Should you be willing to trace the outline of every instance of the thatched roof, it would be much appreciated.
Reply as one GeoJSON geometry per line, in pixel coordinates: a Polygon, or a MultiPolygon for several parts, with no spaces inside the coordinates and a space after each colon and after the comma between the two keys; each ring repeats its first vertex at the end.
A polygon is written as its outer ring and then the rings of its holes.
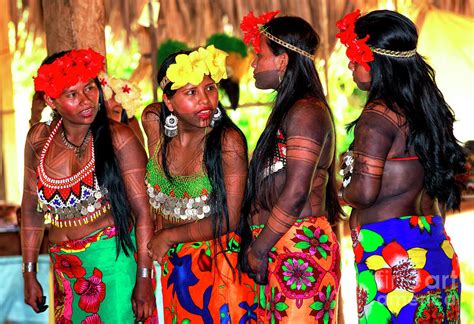
{"type": "MultiPolygon", "coordinates": [[[[354,8],[359,8],[363,11],[388,4],[386,0],[264,0],[122,0],[104,0],[106,24],[111,26],[116,35],[125,30],[126,37],[136,36],[137,30],[137,22],[143,10],[151,3],[159,3],[160,7],[156,35],[158,43],[168,38],[172,38],[183,41],[191,45],[202,44],[208,36],[216,32],[223,32],[225,24],[231,25],[235,34],[240,36],[239,23],[243,16],[251,10],[258,14],[264,11],[281,9],[282,14],[300,16],[310,22],[321,36],[323,44],[327,44],[330,49],[335,41],[335,21],[354,8]]],[[[9,0],[10,18],[18,30],[18,25],[21,21],[25,21],[26,30],[29,34],[44,37],[43,10],[40,0],[9,0]]],[[[424,9],[431,7],[454,12],[463,15],[474,16],[474,0],[412,0],[414,5],[424,9]]],[[[398,0],[391,0],[396,10],[398,0]]],[[[75,0],[64,0],[73,4],[75,0]]]]}

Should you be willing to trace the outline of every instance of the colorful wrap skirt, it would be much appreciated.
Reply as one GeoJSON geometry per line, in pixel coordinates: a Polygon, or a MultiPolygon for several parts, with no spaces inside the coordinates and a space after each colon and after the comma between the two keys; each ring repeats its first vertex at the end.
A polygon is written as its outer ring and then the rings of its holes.
{"type": "Polygon", "coordinates": [[[359,323],[459,323],[460,317],[460,296],[461,288],[459,263],[449,238],[444,230],[443,219],[439,216],[404,216],[361,226],[352,230],[352,236],[357,278],[357,298],[359,323]]]}
{"type": "MultiPolygon", "coordinates": [[[[269,283],[265,286],[258,286],[257,293],[259,298],[258,323],[336,323],[337,305],[337,299],[341,274],[340,270],[341,262],[339,246],[336,236],[325,216],[319,217],[308,217],[297,220],[293,226],[280,239],[269,253],[268,279],[269,283]]],[[[257,237],[265,225],[252,225],[253,235],[257,237]]]]}
{"type": "MultiPolygon", "coordinates": [[[[164,259],[161,278],[163,297],[164,315],[165,323],[230,323],[255,323],[257,306],[254,281],[244,274],[239,277],[237,269],[237,258],[240,247],[238,236],[231,232],[227,246],[227,250],[223,253],[218,244],[215,246],[214,241],[209,241],[185,243],[181,243],[170,249],[164,259]],[[225,260],[225,254],[231,265],[225,260]],[[217,255],[214,251],[220,251],[217,255]]],[[[221,242],[226,246],[226,239],[224,235],[221,242]]]]}
{"type": "MultiPolygon", "coordinates": [[[[54,292],[54,311],[56,323],[135,323],[131,300],[136,278],[137,264],[133,255],[127,257],[122,251],[116,260],[116,232],[115,227],[108,227],[92,233],[81,239],[62,242],[55,244],[50,244],[49,249],[53,270],[54,292]]],[[[147,323],[158,323],[155,311],[153,316],[147,320],[147,323]]],[[[135,245],[135,233],[132,229],[131,235],[132,241],[135,245]]]]}

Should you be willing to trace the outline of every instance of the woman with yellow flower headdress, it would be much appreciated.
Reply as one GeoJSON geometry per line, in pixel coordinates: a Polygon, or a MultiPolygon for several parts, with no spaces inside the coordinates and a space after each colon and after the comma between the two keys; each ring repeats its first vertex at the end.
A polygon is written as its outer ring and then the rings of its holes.
{"type": "Polygon", "coordinates": [[[162,283],[165,323],[180,322],[187,320],[193,323],[248,322],[256,318],[256,305],[253,282],[245,275],[240,276],[235,269],[240,242],[234,231],[238,225],[247,172],[247,149],[244,135],[228,117],[218,103],[218,89],[216,84],[226,76],[225,61],[227,54],[211,45],[206,48],[172,54],[163,63],[158,74],[158,81],[163,92],[163,101],[159,107],[152,105],[145,109],[142,120],[147,137],[151,157],[148,163],[146,179],[150,201],[156,214],[157,232],[149,244],[150,255],[162,265],[162,283]]]}

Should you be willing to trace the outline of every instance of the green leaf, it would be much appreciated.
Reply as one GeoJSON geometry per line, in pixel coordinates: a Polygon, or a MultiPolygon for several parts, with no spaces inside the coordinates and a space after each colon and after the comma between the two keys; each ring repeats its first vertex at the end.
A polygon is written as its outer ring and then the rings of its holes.
{"type": "Polygon", "coordinates": [[[370,303],[375,297],[375,296],[377,292],[377,288],[374,275],[372,271],[368,270],[361,272],[358,277],[358,285],[359,285],[361,289],[363,289],[367,291],[367,299],[366,304],[370,303]]]}
{"type": "Polygon", "coordinates": [[[331,309],[335,309],[337,303],[336,300],[332,300],[334,301],[331,301],[330,306],[331,309]]]}
{"type": "Polygon", "coordinates": [[[320,236],[319,242],[321,243],[325,243],[327,242],[329,237],[327,236],[329,235],[324,234],[320,236]]]}
{"type": "Polygon", "coordinates": [[[428,232],[430,233],[431,231],[431,226],[427,221],[425,216],[419,216],[421,217],[421,221],[424,226],[424,227],[427,231],[428,232]]]}
{"type": "Polygon", "coordinates": [[[329,312],[325,312],[323,318],[324,320],[324,324],[328,324],[329,322],[329,312]]]}
{"type": "Polygon", "coordinates": [[[288,308],[288,304],[287,306],[286,304],[282,302],[278,302],[275,306],[276,310],[281,311],[279,312],[286,310],[288,308]]]}
{"type": "Polygon", "coordinates": [[[326,289],[326,300],[329,300],[332,288],[330,284],[329,284],[326,289]]]}
{"type": "Polygon", "coordinates": [[[301,241],[297,243],[293,246],[296,248],[301,249],[306,249],[312,246],[311,245],[309,242],[301,241]]]}
{"type": "Polygon", "coordinates": [[[311,308],[315,310],[321,310],[323,307],[323,303],[319,301],[317,301],[313,303],[310,305],[310,309],[311,308]]]}
{"type": "Polygon", "coordinates": [[[303,227],[303,231],[305,235],[309,238],[314,238],[314,234],[308,227],[304,226],[303,227]]]}
{"type": "Polygon", "coordinates": [[[375,232],[370,230],[362,229],[359,234],[359,240],[365,252],[373,252],[379,248],[384,242],[384,240],[382,236],[375,232]]]}
{"type": "Polygon", "coordinates": [[[368,324],[369,323],[373,323],[382,324],[391,323],[391,316],[392,318],[390,311],[381,303],[377,301],[374,301],[367,305],[365,309],[366,316],[368,324]]]}
{"type": "Polygon", "coordinates": [[[326,259],[327,257],[327,252],[322,248],[318,246],[317,249],[320,253],[323,258],[326,259]]]}
{"type": "Polygon", "coordinates": [[[195,242],[190,245],[194,248],[198,248],[202,246],[202,242],[195,242]]]}

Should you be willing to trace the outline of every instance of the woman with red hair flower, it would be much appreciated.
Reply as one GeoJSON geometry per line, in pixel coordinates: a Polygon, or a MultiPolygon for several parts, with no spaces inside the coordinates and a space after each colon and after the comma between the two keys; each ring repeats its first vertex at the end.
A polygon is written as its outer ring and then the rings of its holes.
{"type": "Polygon", "coordinates": [[[342,198],[353,207],[350,219],[357,275],[357,295],[359,323],[458,323],[460,295],[459,265],[456,254],[444,229],[445,210],[459,208],[461,187],[455,176],[464,172],[465,155],[453,134],[453,113],[434,81],[434,71],[416,51],[418,37],[415,24],[398,12],[379,10],[361,16],[359,11],[352,12],[337,23],[341,31],[337,36],[346,47],[354,81],[361,90],[368,91],[368,100],[359,118],[354,123],[354,140],[344,158],[342,198]]]}
{"type": "Polygon", "coordinates": [[[132,323],[136,321],[157,322],[153,285],[154,270],[146,245],[154,232],[145,187],[141,183],[145,175],[146,153],[134,134],[129,128],[108,119],[103,95],[97,75],[104,67],[104,57],[88,48],[57,53],[47,58],[38,70],[38,75],[34,78],[35,90],[42,93],[47,104],[56,112],[58,117],[47,123],[37,123],[30,130],[27,136],[25,148],[25,169],[21,224],[21,232],[25,301],[37,312],[45,311],[47,307],[42,288],[36,278],[36,265],[39,249],[44,231],[45,218],[51,222],[49,233],[49,250],[53,269],[55,322],[66,323],[95,322],[132,323]]]}
{"type": "Polygon", "coordinates": [[[258,283],[259,311],[259,323],[290,323],[307,322],[336,323],[337,304],[340,276],[340,255],[338,242],[331,226],[337,219],[340,212],[335,181],[335,131],[332,115],[324,95],[323,88],[315,67],[315,55],[319,42],[319,37],[309,23],[298,17],[273,17],[279,12],[274,12],[255,17],[252,12],[244,18],[241,24],[245,42],[251,42],[257,54],[253,64],[256,88],[276,90],[277,94],[273,108],[265,129],[259,140],[251,161],[241,219],[242,247],[240,255],[240,268],[258,283]]]}

